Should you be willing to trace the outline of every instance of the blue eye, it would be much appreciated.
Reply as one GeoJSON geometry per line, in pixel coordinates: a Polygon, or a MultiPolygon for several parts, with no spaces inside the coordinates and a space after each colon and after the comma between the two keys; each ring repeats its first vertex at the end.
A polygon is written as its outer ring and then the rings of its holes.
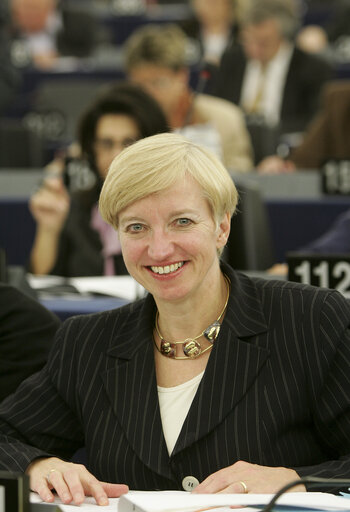
{"type": "Polygon", "coordinates": [[[128,231],[135,232],[141,232],[143,228],[142,224],[133,224],[129,226],[128,227],[128,231]]]}
{"type": "Polygon", "coordinates": [[[188,226],[192,221],[190,219],[186,218],[179,218],[178,220],[177,218],[177,223],[181,226],[188,226]]]}

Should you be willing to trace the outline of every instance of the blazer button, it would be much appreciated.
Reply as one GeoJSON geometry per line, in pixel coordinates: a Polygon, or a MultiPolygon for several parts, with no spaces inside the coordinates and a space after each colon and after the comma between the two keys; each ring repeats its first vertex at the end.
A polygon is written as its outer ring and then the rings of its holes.
{"type": "Polygon", "coordinates": [[[195,489],[196,486],[199,485],[199,482],[197,478],[193,476],[186,476],[182,481],[182,486],[185,491],[189,491],[189,492],[195,489]]]}

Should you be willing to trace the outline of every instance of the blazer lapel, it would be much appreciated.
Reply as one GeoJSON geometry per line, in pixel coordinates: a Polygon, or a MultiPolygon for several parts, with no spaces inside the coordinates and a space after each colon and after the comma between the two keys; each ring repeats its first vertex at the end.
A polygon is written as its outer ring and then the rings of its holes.
{"type": "Polygon", "coordinates": [[[152,334],[155,311],[153,299],[148,296],[136,323],[130,326],[130,321],[126,321],[114,338],[114,345],[107,354],[110,359],[109,369],[102,376],[114,413],[132,448],[146,466],[165,477],[171,477],[169,466],[169,457],[163,434],[159,406],[154,361],[152,334]]]}
{"type": "Polygon", "coordinates": [[[231,292],[227,311],[217,340],[210,356],[204,375],[184,424],[172,455],[174,455],[206,435],[215,428],[238,403],[245,395],[258,376],[269,355],[265,345],[267,326],[254,285],[248,277],[242,275],[243,281],[235,274],[224,268],[231,281],[231,292]]]}
{"type": "MultiPolygon", "coordinates": [[[[220,332],[208,362],[206,370],[176,444],[172,456],[206,435],[215,428],[245,395],[257,377],[268,357],[268,351],[264,343],[267,326],[254,285],[247,276],[240,277],[227,266],[223,265],[224,271],[231,280],[231,291],[227,311],[220,332]]],[[[155,472],[167,478],[172,478],[168,453],[163,433],[159,407],[154,361],[152,334],[155,309],[154,301],[150,295],[146,300],[136,322],[125,321],[113,338],[113,346],[108,352],[108,368],[102,376],[114,413],[131,446],[145,465],[155,472]]]]}

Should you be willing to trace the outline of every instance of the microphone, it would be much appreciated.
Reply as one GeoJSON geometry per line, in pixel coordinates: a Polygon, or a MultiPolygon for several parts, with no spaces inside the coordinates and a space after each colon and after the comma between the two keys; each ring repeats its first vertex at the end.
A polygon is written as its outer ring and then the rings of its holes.
{"type": "Polygon", "coordinates": [[[332,479],[317,477],[304,477],[297,480],[293,480],[281,488],[273,497],[267,505],[263,508],[261,512],[271,512],[278,499],[285,493],[292,488],[297,486],[301,484],[305,484],[308,488],[315,487],[321,484],[325,487],[334,487],[338,488],[343,487],[350,487],[350,479],[332,479]]]}
{"type": "Polygon", "coordinates": [[[205,62],[200,69],[199,74],[198,81],[196,87],[193,91],[192,100],[191,104],[187,111],[182,127],[183,128],[188,125],[192,114],[194,100],[197,95],[203,93],[204,90],[208,82],[212,75],[206,64],[205,62]]]}
{"type": "Polygon", "coordinates": [[[197,86],[194,93],[195,95],[199,94],[203,92],[208,81],[211,77],[211,75],[212,75],[210,71],[207,67],[203,67],[200,72],[198,81],[197,86]]]}

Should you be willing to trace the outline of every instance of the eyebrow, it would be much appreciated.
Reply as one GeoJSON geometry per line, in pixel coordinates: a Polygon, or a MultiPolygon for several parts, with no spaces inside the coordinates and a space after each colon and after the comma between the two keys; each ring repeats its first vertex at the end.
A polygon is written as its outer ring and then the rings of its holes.
{"type": "MultiPolygon", "coordinates": [[[[198,217],[199,216],[196,210],[188,209],[184,210],[182,210],[174,211],[170,213],[169,218],[180,216],[185,217],[183,216],[190,215],[194,215],[198,217]]],[[[143,217],[132,215],[124,217],[125,218],[121,217],[119,223],[123,224],[131,222],[142,222],[144,221],[143,217]]]]}

